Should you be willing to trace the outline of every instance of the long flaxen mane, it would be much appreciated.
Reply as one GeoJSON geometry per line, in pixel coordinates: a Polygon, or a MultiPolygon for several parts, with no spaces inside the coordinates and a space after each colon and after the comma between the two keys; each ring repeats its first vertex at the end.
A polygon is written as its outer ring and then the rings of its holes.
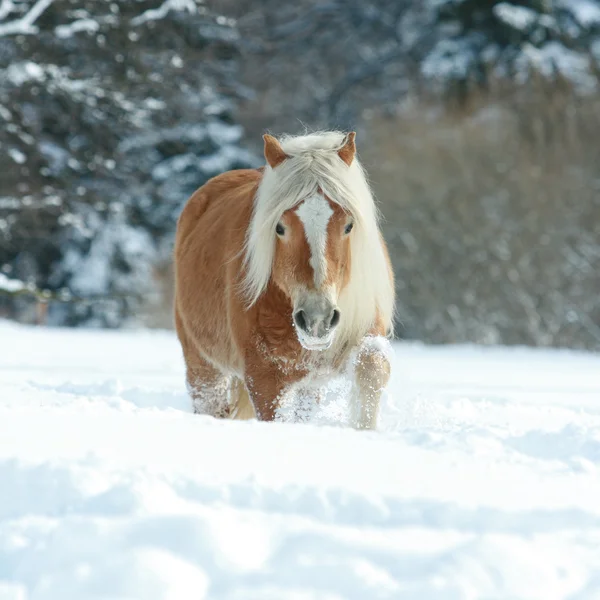
{"type": "Polygon", "coordinates": [[[265,291],[270,280],[276,244],[276,226],[283,213],[321,190],[332,200],[353,216],[355,225],[351,239],[351,271],[349,283],[339,296],[339,306],[342,316],[336,337],[336,347],[356,343],[360,337],[364,336],[379,316],[389,333],[392,328],[394,293],[386,258],[380,239],[378,212],[363,169],[356,156],[349,167],[338,155],[338,151],[344,144],[346,137],[342,132],[322,132],[301,136],[289,136],[278,140],[288,158],[274,169],[267,165],[256,195],[253,212],[246,239],[245,250],[245,274],[242,286],[249,306],[255,303],[265,291]]]}

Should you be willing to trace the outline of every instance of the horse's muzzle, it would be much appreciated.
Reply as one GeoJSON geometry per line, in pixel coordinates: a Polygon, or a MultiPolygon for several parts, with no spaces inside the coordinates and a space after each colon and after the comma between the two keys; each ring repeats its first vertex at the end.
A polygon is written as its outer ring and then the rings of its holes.
{"type": "Polygon", "coordinates": [[[313,297],[306,300],[302,305],[297,307],[293,317],[299,340],[303,347],[310,350],[324,350],[330,347],[333,340],[334,331],[340,319],[340,311],[326,298],[313,297]]]}

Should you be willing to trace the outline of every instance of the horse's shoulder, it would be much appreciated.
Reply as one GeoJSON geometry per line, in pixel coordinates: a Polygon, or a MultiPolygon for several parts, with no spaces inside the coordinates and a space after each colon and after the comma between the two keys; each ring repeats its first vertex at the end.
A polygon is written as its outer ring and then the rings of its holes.
{"type": "Polygon", "coordinates": [[[185,223],[194,223],[205,213],[209,206],[215,206],[227,203],[227,199],[234,199],[239,203],[246,199],[250,204],[262,177],[263,168],[257,169],[243,169],[228,171],[210,179],[193,193],[184,207],[179,219],[179,228],[185,228],[185,223]]]}
{"type": "Polygon", "coordinates": [[[263,168],[258,169],[242,169],[227,171],[212,178],[204,184],[200,190],[204,189],[208,193],[215,192],[221,194],[230,191],[236,191],[241,187],[257,185],[262,177],[263,168]]]}

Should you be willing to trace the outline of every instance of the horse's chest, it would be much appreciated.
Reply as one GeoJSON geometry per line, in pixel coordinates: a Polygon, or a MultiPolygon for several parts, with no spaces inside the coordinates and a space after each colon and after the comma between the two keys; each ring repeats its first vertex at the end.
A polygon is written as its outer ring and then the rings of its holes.
{"type": "Polygon", "coordinates": [[[306,380],[316,380],[326,378],[331,376],[335,370],[332,362],[327,353],[303,351],[300,351],[291,356],[278,355],[273,353],[270,354],[270,360],[277,368],[283,376],[293,382],[301,379],[306,380]]]}
{"type": "Polygon", "coordinates": [[[326,351],[322,352],[305,350],[300,344],[292,328],[286,323],[286,330],[278,331],[276,336],[274,327],[256,337],[255,349],[261,361],[277,372],[278,379],[287,384],[292,384],[302,380],[318,380],[329,377],[335,372],[335,366],[331,353],[326,351]]]}

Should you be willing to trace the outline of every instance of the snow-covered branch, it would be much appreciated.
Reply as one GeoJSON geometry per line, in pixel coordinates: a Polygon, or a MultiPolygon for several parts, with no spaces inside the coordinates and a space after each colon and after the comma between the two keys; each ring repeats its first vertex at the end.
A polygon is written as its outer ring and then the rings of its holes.
{"type": "Polygon", "coordinates": [[[55,34],[60,38],[67,38],[78,32],[95,32],[99,30],[100,26],[98,22],[90,18],[83,18],[64,25],[55,26],[55,34]]]}
{"type": "Polygon", "coordinates": [[[10,13],[14,10],[15,6],[12,0],[2,0],[0,3],[0,21],[4,20],[10,13]]]}
{"type": "MultiPolygon", "coordinates": [[[[23,17],[7,23],[0,24],[0,37],[9,35],[28,34],[36,34],[39,30],[34,24],[44,11],[52,4],[54,0],[38,0],[30,10],[23,17]]],[[[4,0],[0,6],[0,15],[5,11],[4,17],[11,12],[14,6],[10,0],[4,0]]]]}
{"type": "Polygon", "coordinates": [[[0,292],[3,292],[12,294],[16,294],[16,293],[26,289],[28,287],[22,281],[8,278],[4,274],[0,273],[0,292]]]}
{"type": "Polygon", "coordinates": [[[165,0],[159,8],[147,10],[139,16],[132,19],[131,24],[135,26],[142,24],[148,21],[157,20],[165,18],[170,11],[186,11],[191,14],[197,13],[197,7],[194,0],[165,0]]]}

